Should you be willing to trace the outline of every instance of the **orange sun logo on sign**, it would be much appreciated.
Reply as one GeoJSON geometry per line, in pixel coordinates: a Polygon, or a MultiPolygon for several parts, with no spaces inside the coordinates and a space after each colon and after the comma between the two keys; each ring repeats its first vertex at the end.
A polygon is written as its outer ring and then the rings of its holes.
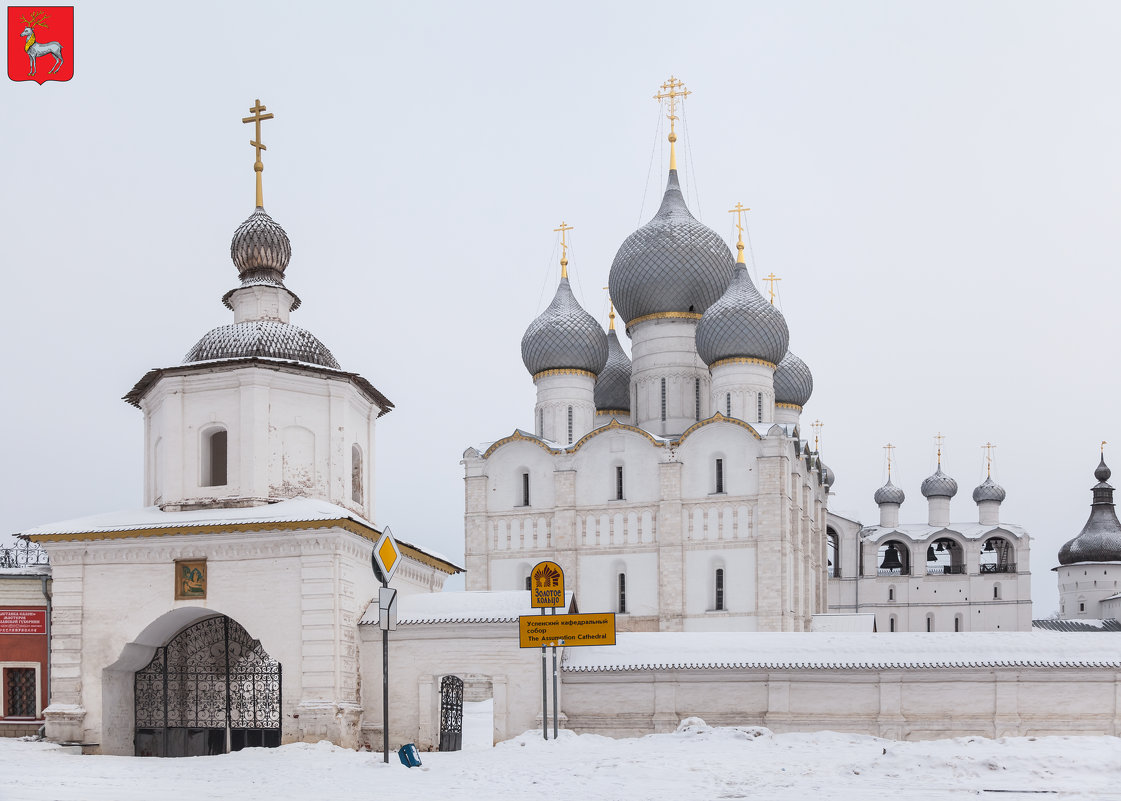
{"type": "Polygon", "coordinates": [[[41,84],[47,81],[69,81],[74,75],[73,51],[74,41],[74,6],[9,6],[7,17],[7,47],[8,77],[14,81],[34,81],[41,84]]]}

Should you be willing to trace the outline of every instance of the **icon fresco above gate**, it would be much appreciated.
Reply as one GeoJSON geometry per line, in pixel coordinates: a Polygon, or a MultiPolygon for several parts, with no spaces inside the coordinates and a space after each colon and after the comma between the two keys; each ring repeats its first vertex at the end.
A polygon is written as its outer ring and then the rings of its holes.
{"type": "Polygon", "coordinates": [[[206,560],[176,560],[175,565],[175,600],[186,600],[205,599],[207,586],[206,560]]]}

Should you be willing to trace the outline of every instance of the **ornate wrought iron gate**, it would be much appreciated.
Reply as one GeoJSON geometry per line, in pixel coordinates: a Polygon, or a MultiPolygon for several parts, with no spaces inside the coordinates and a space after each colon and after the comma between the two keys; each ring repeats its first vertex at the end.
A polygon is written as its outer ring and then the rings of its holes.
{"type": "Polygon", "coordinates": [[[224,753],[248,747],[275,747],[280,745],[281,667],[237,622],[223,615],[200,621],[179,633],[165,646],[158,648],[150,664],[135,673],[135,753],[139,756],[192,756],[224,753]]]}
{"type": "Polygon", "coordinates": [[[462,745],[463,699],[464,682],[456,676],[448,675],[441,680],[440,689],[441,700],[440,709],[440,736],[439,751],[453,751],[460,750],[462,745]]]}

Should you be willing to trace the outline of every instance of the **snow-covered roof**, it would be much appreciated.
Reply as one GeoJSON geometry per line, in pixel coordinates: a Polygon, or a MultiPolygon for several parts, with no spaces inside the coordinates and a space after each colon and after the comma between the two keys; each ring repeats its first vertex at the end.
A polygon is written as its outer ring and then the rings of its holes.
{"type": "Polygon", "coordinates": [[[1092,667],[1121,668],[1121,650],[1112,638],[1076,633],[1062,635],[1025,632],[929,633],[889,633],[652,632],[618,634],[616,646],[589,648],[565,648],[562,668],[570,672],[599,672],[643,670],[802,669],[906,669],[1006,667],[1092,667]]]}
{"type": "Polygon", "coordinates": [[[1074,620],[1043,619],[1032,621],[1033,630],[1059,632],[1121,632],[1121,622],[1113,619],[1080,619],[1074,620]]]}
{"type": "MultiPolygon", "coordinates": [[[[448,592],[427,594],[401,595],[398,599],[398,625],[411,625],[457,623],[499,623],[516,622],[521,615],[541,614],[542,610],[531,608],[530,591],[472,591],[468,592],[448,592]]],[[[360,625],[376,625],[379,620],[379,605],[373,601],[359,622],[360,625]]],[[[571,609],[572,592],[565,592],[565,609],[571,609]]]]}
{"type": "MultiPolygon", "coordinates": [[[[362,517],[344,508],[320,499],[306,498],[294,498],[258,506],[239,508],[209,508],[184,511],[164,511],[155,506],[97,514],[43,525],[20,532],[20,537],[81,534],[105,534],[156,529],[188,529],[232,525],[306,522],[347,520],[375,532],[380,532],[379,528],[362,517]]],[[[460,572],[463,568],[441,554],[397,538],[398,543],[444,563],[460,572]]]]}
{"type": "Polygon", "coordinates": [[[871,613],[831,613],[829,614],[816,614],[812,615],[811,632],[875,632],[875,615],[871,613]]]}
{"type": "Polygon", "coordinates": [[[903,524],[891,527],[875,525],[865,527],[861,532],[862,538],[872,542],[889,539],[892,534],[904,535],[913,541],[922,541],[946,531],[959,534],[965,540],[980,540],[993,533],[1006,532],[1017,538],[1027,538],[1027,531],[1022,526],[1005,523],[990,525],[981,524],[976,522],[958,523],[952,522],[944,526],[921,524],[903,524]]]}

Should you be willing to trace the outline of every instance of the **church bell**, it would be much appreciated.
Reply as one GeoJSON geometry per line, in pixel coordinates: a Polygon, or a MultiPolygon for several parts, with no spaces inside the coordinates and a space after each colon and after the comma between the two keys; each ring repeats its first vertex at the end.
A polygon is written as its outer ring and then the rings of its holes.
{"type": "Polygon", "coordinates": [[[897,550],[894,543],[888,543],[886,554],[880,567],[882,569],[893,570],[902,568],[902,564],[899,557],[897,550]]]}

